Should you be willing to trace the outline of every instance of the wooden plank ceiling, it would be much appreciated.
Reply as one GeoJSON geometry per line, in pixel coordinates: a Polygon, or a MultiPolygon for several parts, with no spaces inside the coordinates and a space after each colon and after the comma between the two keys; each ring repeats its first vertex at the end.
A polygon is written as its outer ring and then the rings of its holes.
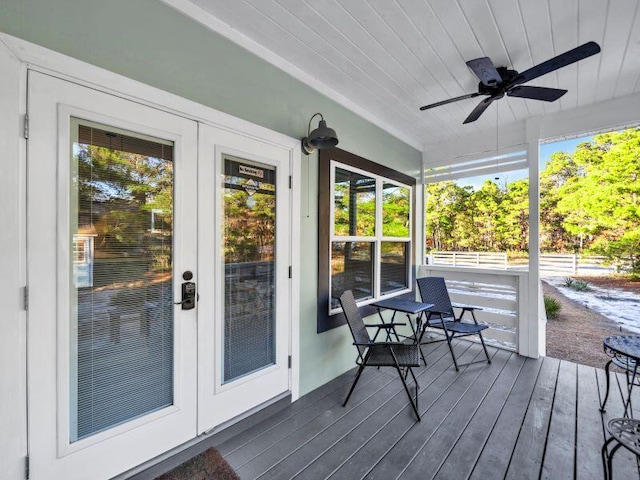
{"type": "Polygon", "coordinates": [[[403,140],[418,148],[444,141],[495,129],[497,120],[501,127],[522,123],[530,116],[546,115],[640,92],[640,3],[636,0],[249,0],[164,0],[170,4],[233,39],[403,140]],[[568,89],[568,93],[558,101],[551,103],[506,97],[492,105],[478,121],[467,125],[461,124],[480,99],[469,99],[423,112],[418,111],[419,106],[476,91],[478,80],[464,62],[488,55],[496,65],[522,71],[588,41],[601,44],[602,53],[532,81],[530,85],[568,89]]]}

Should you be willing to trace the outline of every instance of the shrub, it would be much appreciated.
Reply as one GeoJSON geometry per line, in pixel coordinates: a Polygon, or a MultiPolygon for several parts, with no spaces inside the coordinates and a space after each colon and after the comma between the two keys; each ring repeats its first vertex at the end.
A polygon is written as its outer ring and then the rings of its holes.
{"type": "Polygon", "coordinates": [[[588,282],[582,280],[578,280],[568,277],[566,277],[564,282],[565,286],[574,290],[579,291],[586,291],[590,289],[590,286],[588,282]]]}
{"type": "Polygon", "coordinates": [[[555,319],[558,315],[562,307],[560,303],[555,299],[549,296],[544,295],[544,304],[547,318],[555,319]]]}

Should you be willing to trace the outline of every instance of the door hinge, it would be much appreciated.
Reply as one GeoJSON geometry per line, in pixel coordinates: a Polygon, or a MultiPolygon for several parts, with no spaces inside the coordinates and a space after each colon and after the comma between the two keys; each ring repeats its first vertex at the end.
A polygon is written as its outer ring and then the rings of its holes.
{"type": "Polygon", "coordinates": [[[28,312],[29,304],[29,291],[28,286],[24,286],[23,289],[22,295],[23,309],[28,312]]]}
{"type": "Polygon", "coordinates": [[[292,176],[289,176],[289,188],[292,189],[292,176]]]}
{"type": "Polygon", "coordinates": [[[29,137],[29,115],[27,114],[24,115],[23,131],[23,135],[24,139],[28,139],[29,137]]]}
{"type": "Polygon", "coordinates": [[[292,357],[290,354],[288,357],[288,368],[291,369],[292,365],[292,357]]]}
{"type": "Polygon", "coordinates": [[[25,459],[25,476],[26,480],[29,480],[30,476],[30,474],[29,467],[30,469],[29,460],[29,456],[26,456],[25,459]]]}
{"type": "Polygon", "coordinates": [[[289,266],[288,269],[288,278],[291,279],[292,279],[292,266],[289,266]]]}

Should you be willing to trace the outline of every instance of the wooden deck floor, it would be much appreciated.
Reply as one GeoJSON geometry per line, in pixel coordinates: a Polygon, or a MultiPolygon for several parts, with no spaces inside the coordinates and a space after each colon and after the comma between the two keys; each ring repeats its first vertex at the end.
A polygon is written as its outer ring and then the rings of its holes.
{"type": "MultiPolygon", "coordinates": [[[[604,440],[603,420],[621,415],[620,393],[613,391],[604,418],[599,411],[599,403],[605,387],[605,371],[550,358],[533,360],[502,350],[491,349],[492,364],[480,363],[461,368],[456,372],[445,344],[426,346],[428,366],[419,369],[421,422],[416,422],[397,375],[392,369],[366,369],[347,407],[340,406],[354,378],[355,369],[284,407],[273,405],[270,410],[250,417],[209,439],[243,479],[417,479],[603,479],[600,451],[604,440]]],[[[638,479],[635,459],[622,448],[615,456],[614,479],[638,479]]],[[[462,341],[454,345],[461,363],[483,358],[479,345],[462,341]]]]}

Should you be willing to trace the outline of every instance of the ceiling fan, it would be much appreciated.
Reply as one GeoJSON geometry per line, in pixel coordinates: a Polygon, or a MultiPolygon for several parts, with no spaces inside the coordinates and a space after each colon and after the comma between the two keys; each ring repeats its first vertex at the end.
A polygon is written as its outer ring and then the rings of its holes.
{"type": "Polygon", "coordinates": [[[563,96],[568,90],[543,87],[529,86],[521,85],[541,76],[601,52],[600,46],[594,42],[588,42],[520,73],[505,67],[496,68],[489,57],[483,57],[465,62],[480,80],[477,92],[449,99],[420,107],[420,111],[483,95],[488,97],[480,102],[463,122],[463,125],[477,120],[493,101],[501,98],[505,95],[510,96],[552,102],[563,96]]]}

